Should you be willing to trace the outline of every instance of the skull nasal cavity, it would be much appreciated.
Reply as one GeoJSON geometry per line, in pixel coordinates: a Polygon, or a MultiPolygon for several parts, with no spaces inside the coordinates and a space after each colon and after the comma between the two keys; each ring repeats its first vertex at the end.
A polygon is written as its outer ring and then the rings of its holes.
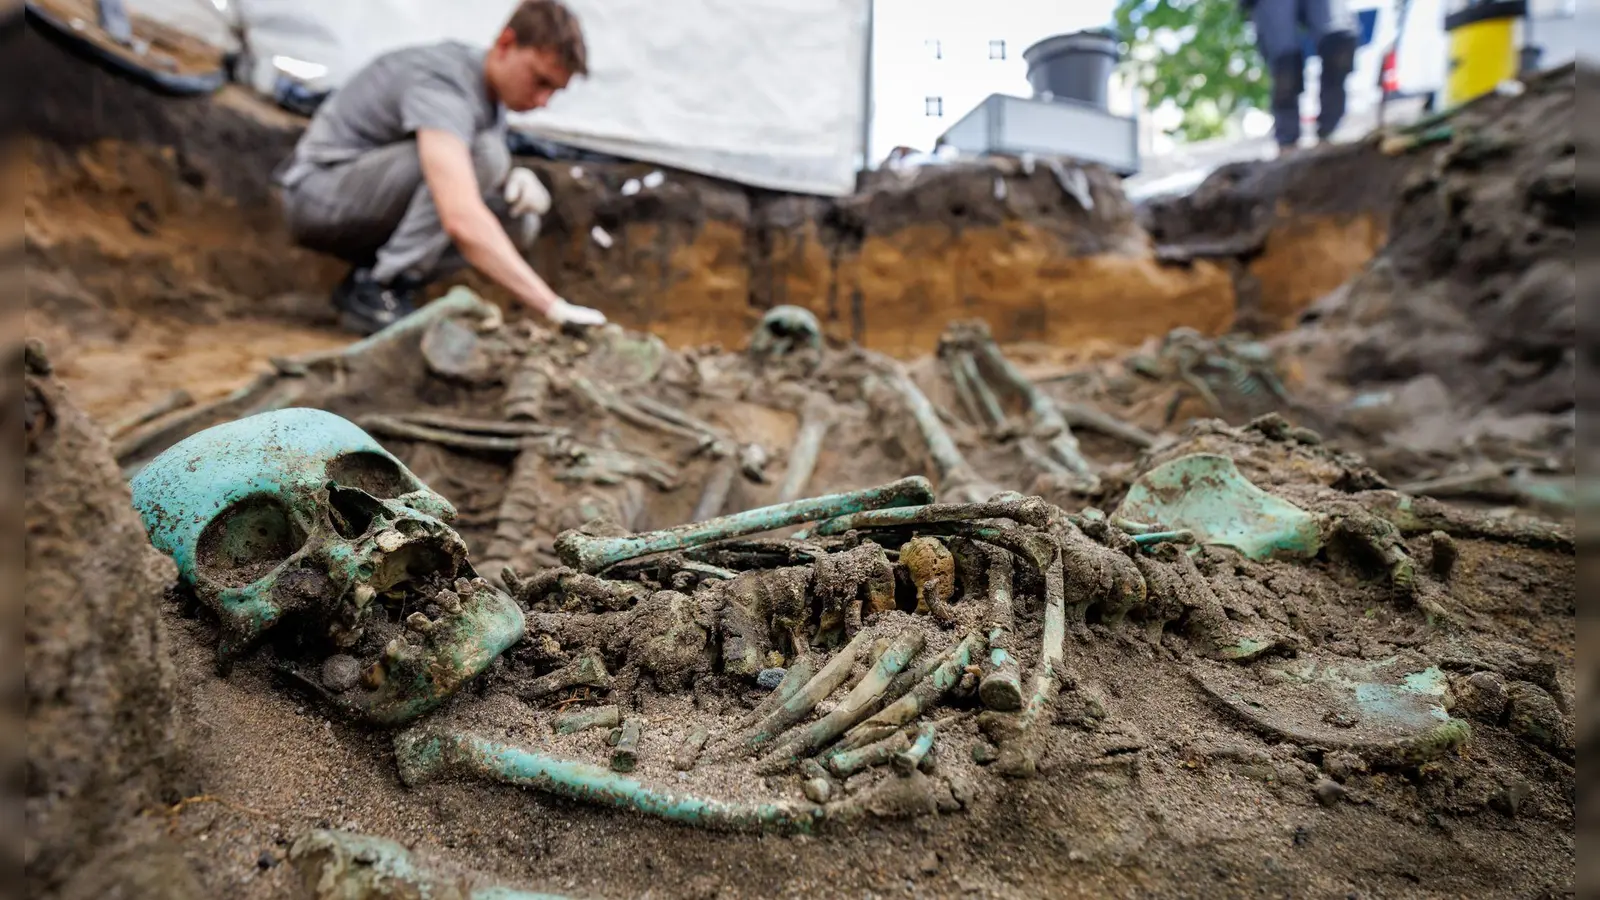
{"type": "Polygon", "coordinates": [[[365,533],[383,510],[382,503],[363,490],[332,485],[329,489],[329,499],[332,510],[333,527],[343,538],[354,539],[365,533]]]}
{"type": "Polygon", "coordinates": [[[294,523],[287,510],[277,498],[265,494],[245,498],[231,505],[209,523],[202,533],[197,546],[197,567],[202,574],[227,587],[242,587],[264,577],[303,546],[307,537],[294,523]]]}
{"type": "Polygon", "coordinates": [[[385,455],[368,451],[359,451],[341,455],[328,463],[326,470],[327,480],[342,487],[355,488],[379,499],[393,499],[414,490],[415,486],[396,462],[385,455]]]}

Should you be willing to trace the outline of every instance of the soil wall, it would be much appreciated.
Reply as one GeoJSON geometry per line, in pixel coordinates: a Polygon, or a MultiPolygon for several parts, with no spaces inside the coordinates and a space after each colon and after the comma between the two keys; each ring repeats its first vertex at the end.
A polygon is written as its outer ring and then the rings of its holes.
{"type": "MultiPolygon", "coordinates": [[[[814,309],[830,335],[904,357],[931,350],[948,320],[981,316],[1003,342],[1131,344],[1183,324],[1214,333],[1261,317],[1280,324],[1359,269],[1382,238],[1381,214],[1370,210],[1305,217],[1281,209],[1243,279],[1233,257],[1163,260],[1113,176],[1088,168],[1090,205],[1075,200],[1048,171],[980,166],[923,170],[909,178],[878,172],[853,196],[839,201],[772,194],[675,171],[656,187],[624,195],[622,187],[655,167],[525,161],[549,184],[556,203],[533,257],[538,268],[568,300],[601,308],[625,326],[650,329],[677,346],[713,342],[740,347],[764,310],[786,302],[814,309]]],[[[303,122],[232,89],[202,100],[164,99],[95,68],[30,34],[24,49],[42,87],[33,109],[26,229],[32,307],[77,329],[116,331],[131,316],[172,313],[188,321],[214,321],[246,314],[326,322],[326,293],[342,273],[338,262],[291,248],[281,223],[269,173],[291,148],[303,122]]]]}

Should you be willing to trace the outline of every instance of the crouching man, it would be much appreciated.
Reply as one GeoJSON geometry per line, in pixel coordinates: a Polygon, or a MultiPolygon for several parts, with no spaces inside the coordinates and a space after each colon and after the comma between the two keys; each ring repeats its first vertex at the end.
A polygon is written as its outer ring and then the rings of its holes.
{"type": "Polygon", "coordinates": [[[522,254],[537,234],[539,217],[549,207],[549,196],[533,171],[512,167],[505,134],[505,113],[539,110],[576,75],[587,75],[585,42],[577,18],[557,0],[522,0],[488,50],[452,41],[405,48],[381,55],[352,77],[319,108],[291,157],[277,174],[290,231],[300,245],[345,259],[354,267],[335,292],[334,303],[347,327],[369,334],[414,311],[419,291],[432,280],[468,264],[556,324],[599,325],[606,321],[601,312],[565,302],[533,270],[522,254]]]}

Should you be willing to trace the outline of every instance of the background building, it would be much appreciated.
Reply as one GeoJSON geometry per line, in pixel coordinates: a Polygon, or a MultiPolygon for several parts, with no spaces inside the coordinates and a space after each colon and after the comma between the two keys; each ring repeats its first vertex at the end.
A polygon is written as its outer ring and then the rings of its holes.
{"type": "MultiPolygon", "coordinates": [[[[868,156],[876,164],[898,145],[931,152],[937,137],[992,93],[1030,96],[1022,53],[1033,43],[1047,36],[1111,24],[1113,0],[1077,0],[1071,3],[1012,0],[972,3],[959,0],[875,0],[871,120],[868,156]]],[[[1121,115],[1131,115],[1135,106],[1132,92],[1114,83],[1110,110],[1121,115]]]]}

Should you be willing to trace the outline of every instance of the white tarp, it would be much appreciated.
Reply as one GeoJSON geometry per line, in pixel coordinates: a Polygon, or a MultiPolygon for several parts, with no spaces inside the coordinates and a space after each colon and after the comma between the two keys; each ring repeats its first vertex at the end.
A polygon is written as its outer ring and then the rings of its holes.
{"type": "MultiPolygon", "coordinates": [[[[662,164],[771,189],[840,196],[854,190],[863,130],[868,0],[567,0],[583,22],[589,46],[591,76],[577,80],[545,110],[512,119],[520,130],[591,150],[662,164]]],[[[510,0],[126,0],[134,10],[219,43],[226,39],[225,19],[243,23],[252,55],[263,64],[278,55],[328,66],[324,84],[335,87],[373,56],[400,46],[450,38],[488,45],[515,4],[510,0]]]]}

